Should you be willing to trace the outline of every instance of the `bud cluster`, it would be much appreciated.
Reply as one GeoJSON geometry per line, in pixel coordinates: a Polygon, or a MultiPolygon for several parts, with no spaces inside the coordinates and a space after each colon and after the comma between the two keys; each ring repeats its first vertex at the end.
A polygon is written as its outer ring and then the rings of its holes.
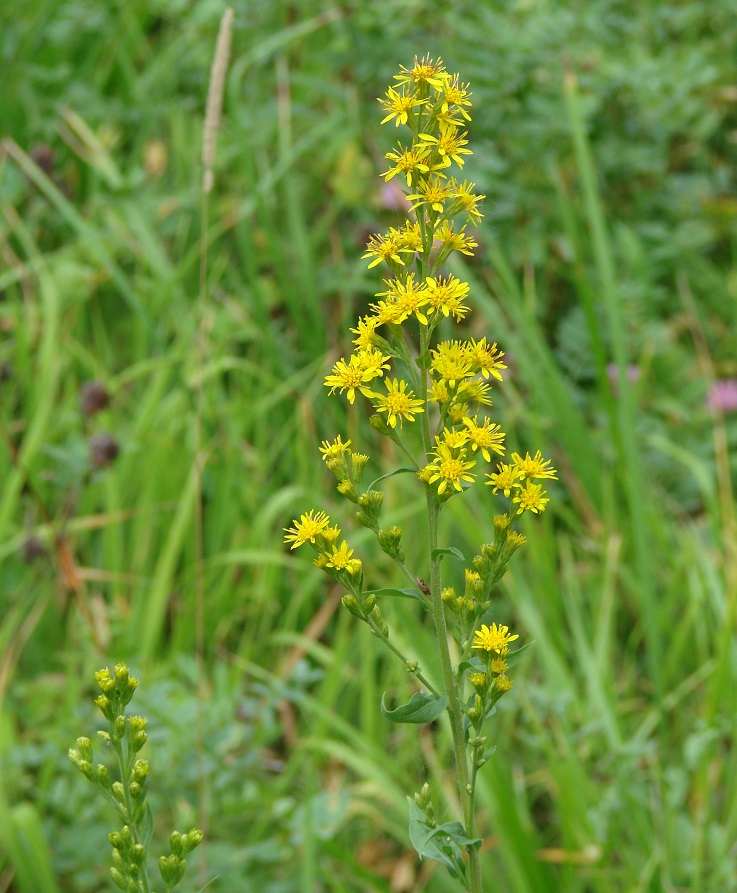
{"type": "MultiPolygon", "coordinates": [[[[68,753],[70,760],[85,777],[99,788],[108,801],[114,806],[122,824],[121,830],[111,832],[108,838],[113,849],[111,877],[117,888],[128,893],[147,893],[150,889],[147,873],[146,839],[143,830],[144,824],[151,819],[147,800],[149,768],[149,762],[137,756],[147,742],[146,717],[124,713],[139,683],[124,663],[119,663],[112,674],[107,667],[94,674],[102,693],[95,701],[108,723],[108,729],[97,731],[100,740],[114,751],[117,759],[118,778],[112,781],[106,764],[93,765],[93,749],[88,737],[80,737],[68,753]]],[[[171,855],[160,859],[160,871],[168,892],[181,881],[186,865],[182,856],[195,848],[202,839],[202,832],[194,829],[184,835],[174,831],[170,837],[171,855]]]]}

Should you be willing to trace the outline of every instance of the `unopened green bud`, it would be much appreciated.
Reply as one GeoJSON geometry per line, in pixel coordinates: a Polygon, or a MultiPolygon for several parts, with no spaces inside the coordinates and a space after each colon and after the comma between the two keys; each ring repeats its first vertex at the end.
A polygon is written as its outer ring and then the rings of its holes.
{"type": "Polygon", "coordinates": [[[125,802],[125,793],[123,785],[120,781],[114,781],[111,786],[112,793],[114,798],[121,804],[125,802]]]}
{"type": "Polygon", "coordinates": [[[126,664],[121,662],[116,665],[114,669],[115,677],[117,682],[122,689],[126,687],[129,675],[129,670],[126,664]]]}
{"type": "Polygon", "coordinates": [[[123,844],[123,839],[121,835],[118,831],[112,831],[108,836],[108,840],[114,849],[119,849],[123,844]]]}
{"type": "Polygon", "coordinates": [[[114,848],[112,854],[112,859],[113,863],[117,868],[125,870],[127,862],[126,858],[123,854],[120,849],[114,848]]]}
{"type": "Polygon", "coordinates": [[[116,739],[120,740],[124,738],[126,730],[126,718],[124,715],[120,715],[115,718],[113,733],[116,739]]]}
{"type": "Polygon", "coordinates": [[[392,525],[388,530],[380,530],[378,534],[379,543],[383,551],[391,557],[404,561],[404,554],[400,544],[402,536],[402,529],[396,525],[392,525]]]}
{"type": "Polygon", "coordinates": [[[415,801],[418,807],[424,811],[431,802],[431,790],[429,784],[425,783],[419,792],[416,792],[414,796],[415,801]]]}
{"type": "Polygon", "coordinates": [[[132,738],[131,743],[134,752],[137,752],[141,750],[145,744],[147,740],[147,734],[145,731],[141,731],[134,734],[132,738]]]}
{"type": "Polygon", "coordinates": [[[171,850],[174,855],[181,856],[183,853],[184,845],[183,841],[184,841],[183,835],[177,831],[173,831],[170,836],[169,841],[171,850]]]}
{"type": "Polygon", "coordinates": [[[83,759],[92,762],[93,756],[90,740],[86,737],[79,737],[77,740],[77,748],[82,758],[83,759]]]}
{"type": "Polygon", "coordinates": [[[136,844],[131,850],[130,856],[132,861],[137,865],[142,865],[145,859],[146,853],[145,847],[140,844],[136,844]]]}
{"type": "Polygon", "coordinates": [[[172,887],[179,883],[183,877],[186,866],[186,862],[174,853],[167,857],[163,856],[159,859],[159,868],[162,879],[168,887],[172,887]]]}
{"type": "Polygon", "coordinates": [[[386,638],[388,637],[389,630],[387,625],[383,618],[377,604],[372,610],[370,614],[371,617],[382,636],[386,638]]]}
{"type": "Polygon", "coordinates": [[[109,791],[111,786],[108,768],[103,764],[98,764],[96,768],[96,779],[102,788],[109,791]]]}
{"type": "Polygon", "coordinates": [[[408,660],[404,662],[408,671],[413,674],[417,672],[419,664],[417,660],[411,661],[408,660]]]}
{"type": "Polygon", "coordinates": [[[367,613],[371,613],[373,609],[376,605],[376,599],[375,595],[369,595],[364,602],[364,611],[367,613]]]}
{"type": "Polygon", "coordinates": [[[132,782],[129,786],[129,790],[130,794],[133,799],[137,799],[141,792],[141,785],[137,782],[132,782]]]}
{"type": "Polygon", "coordinates": [[[134,843],[132,834],[129,826],[125,824],[122,828],[120,833],[125,847],[130,848],[134,843]]]}
{"type": "Polygon", "coordinates": [[[110,721],[114,719],[111,701],[104,694],[97,697],[94,702],[102,712],[104,717],[110,721]]]}
{"type": "Polygon", "coordinates": [[[370,426],[385,436],[391,436],[393,433],[386,420],[380,414],[373,414],[369,420],[370,426]]]}
{"type": "Polygon", "coordinates": [[[184,841],[184,852],[188,853],[194,850],[202,841],[204,836],[202,830],[193,827],[185,836],[184,841]]]}
{"type": "Polygon", "coordinates": [[[341,599],[342,604],[355,616],[363,619],[363,613],[357,600],[354,595],[347,593],[341,599]]]}
{"type": "Polygon", "coordinates": [[[337,491],[354,503],[359,503],[359,492],[351,480],[347,478],[337,484],[337,491]]]}
{"type": "Polygon", "coordinates": [[[143,782],[149,774],[149,763],[145,760],[136,760],[131,773],[131,779],[139,782],[143,782]]]}
{"type": "Polygon", "coordinates": [[[110,870],[111,877],[115,885],[121,890],[128,891],[128,883],[123,875],[116,867],[112,867],[110,870]]]}

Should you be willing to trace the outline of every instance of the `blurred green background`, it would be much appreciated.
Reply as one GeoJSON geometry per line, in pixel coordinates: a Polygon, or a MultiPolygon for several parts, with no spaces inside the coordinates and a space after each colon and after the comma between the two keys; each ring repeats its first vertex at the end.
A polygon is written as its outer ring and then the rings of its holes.
{"type": "MultiPolygon", "coordinates": [[[[325,508],[350,531],[377,585],[395,582],[393,569],[352,522],[316,452],[320,440],[340,433],[359,441],[378,477],[398,460],[367,424],[364,408],[327,395],[321,383],[381,283],[360,257],[368,235],[402,221],[398,194],[378,177],[397,131],[380,125],[378,102],[399,66],[428,51],[470,83],[475,99],[467,175],[487,197],[476,256],[457,273],[472,282],[466,334],[498,341],[511,365],[494,407],[512,450],[542,449],[560,470],[549,511],[525,527],[529,541],[502,585],[496,614],[536,646],[489,730],[499,750],[482,772],[480,805],[487,890],[501,893],[736,892],[737,752],[735,746],[737,527],[733,490],[737,434],[737,4],[734,0],[463,0],[437,5],[415,0],[239,1],[210,208],[206,361],[197,363],[201,127],[210,65],[223,4],[209,0],[8,0],[0,6],[0,877],[0,893],[106,891],[111,813],[67,761],[66,749],[99,726],[91,705],[93,670],[124,658],[142,679],[136,710],[149,715],[152,797],[158,834],[207,821],[206,863],[194,865],[184,886],[260,893],[454,890],[443,869],[417,862],[406,841],[406,797],[428,780],[454,802],[446,729],[390,727],[377,710],[381,694],[407,695],[409,680],[339,605],[339,594],[302,554],[284,550],[281,529],[309,507],[325,508]],[[198,627],[196,604],[194,432],[197,387],[203,385],[205,623],[198,627]],[[204,689],[195,658],[198,635],[204,640],[204,689]]],[[[449,504],[443,536],[469,554],[488,537],[496,503],[487,487],[449,504]]],[[[411,567],[422,552],[422,493],[402,476],[387,481],[384,519],[404,527],[411,567]]],[[[386,607],[397,638],[431,675],[438,672],[429,628],[408,606],[386,607]]]]}

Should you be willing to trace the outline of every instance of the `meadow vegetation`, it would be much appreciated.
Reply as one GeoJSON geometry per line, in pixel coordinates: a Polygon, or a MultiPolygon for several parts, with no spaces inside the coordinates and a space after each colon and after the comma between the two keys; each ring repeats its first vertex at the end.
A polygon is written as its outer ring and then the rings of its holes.
{"type": "MultiPolygon", "coordinates": [[[[140,0],[119,4],[30,0],[0,5],[3,84],[0,94],[0,858],[0,892],[91,893],[108,889],[110,813],[66,758],[70,744],[93,727],[93,672],[124,660],[141,680],[136,708],[149,717],[147,755],[155,781],[148,793],[159,833],[196,826],[205,832],[182,887],[268,892],[456,891],[446,871],[408,851],[406,794],[429,780],[455,805],[451,735],[444,721],[416,729],[388,724],[377,709],[383,693],[404,703],[417,687],[339,603],[342,592],[282,544],[282,530],[310,504],[345,511],[316,448],[340,432],[371,454],[371,480],[397,466],[394,449],[370,427],[364,409],[329,396],[322,381],[346,349],[346,334],[374,298],[378,280],[362,258],[369,235],[402,222],[402,191],[378,185],[395,137],[377,102],[398,65],[429,52],[473,84],[473,151],[463,172],[486,196],[475,255],[450,270],[471,284],[464,336],[498,341],[509,367],[494,406],[519,452],[541,448],[559,470],[545,515],[521,526],[529,543],[501,584],[502,621],[535,643],[493,721],[500,746],[478,779],[478,824],[487,889],[501,893],[737,892],[737,753],[734,748],[737,671],[737,523],[733,485],[737,462],[737,2],[629,0],[469,2],[433,8],[416,0],[255,1],[237,6],[208,223],[207,300],[199,303],[201,135],[210,64],[223,5],[209,0],[140,0]],[[202,565],[196,542],[198,411],[202,451],[202,565]]],[[[482,486],[444,510],[442,537],[471,555],[500,505],[482,486]]],[[[400,599],[385,606],[399,645],[433,678],[440,672],[432,630],[400,599]]],[[[383,515],[406,530],[420,524],[425,499],[402,474],[386,480],[383,515]]],[[[405,585],[391,561],[356,524],[350,539],[384,573],[387,587],[405,585]]]]}

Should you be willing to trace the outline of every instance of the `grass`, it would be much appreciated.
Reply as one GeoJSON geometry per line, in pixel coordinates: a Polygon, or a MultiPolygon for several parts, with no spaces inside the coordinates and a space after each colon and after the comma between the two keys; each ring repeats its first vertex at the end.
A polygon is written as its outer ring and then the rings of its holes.
{"type": "MultiPolygon", "coordinates": [[[[704,403],[711,379],[736,377],[737,277],[734,213],[734,5],[697,3],[464,4],[430,14],[414,2],[257,4],[238,9],[208,233],[207,357],[201,370],[196,363],[199,143],[208,69],[221,9],[215,2],[103,6],[35,1],[0,16],[7,66],[0,117],[0,435],[0,891],[106,890],[108,817],[65,761],[66,748],[95,725],[89,705],[91,671],[124,657],[143,679],[142,696],[153,731],[150,753],[160,828],[198,822],[196,715],[202,709],[209,820],[206,871],[224,891],[451,891],[450,879],[407,856],[405,795],[422,786],[421,758],[453,804],[447,730],[398,731],[383,721],[377,707],[384,689],[400,698],[408,685],[302,558],[283,552],[280,528],[313,503],[341,514],[316,455],[318,442],[339,432],[371,444],[376,477],[395,466],[360,414],[324,392],[321,378],[378,285],[359,258],[367,231],[395,223],[376,187],[385,146],[374,99],[396,67],[429,48],[470,81],[476,99],[469,175],[488,196],[479,255],[463,273],[471,282],[471,332],[497,340],[513,361],[496,403],[512,444],[547,444],[563,474],[550,510],[504,585],[499,611],[537,645],[497,718],[497,752],[480,777],[485,872],[503,892],[737,891],[733,848],[737,830],[734,707],[737,538],[733,492],[736,416],[710,412],[704,403]],[[206,698],[198,697],[193,472],[195,389],[203,385],[206,698]],[[79,389],[92,378],[106,383],[111,406],[90,419],[79,412],[79,389]],[[89,438],[105,431],[116,437],[121,453],[108,468],[90,469],[89,438]],[[30,562],[36,539],[45,554],[30,562]]],[[[446,519],[446,539],[473,551],[494,510],[488,493],[468,496],[446,519]]],[[[394,626],[431,676],[438,673],[430,633],[405,604],[396,604],[394,626]]],[[[387,513],[408,531],[419,512],[416,492],[402,476],[387,481],[387,513]]]]}

